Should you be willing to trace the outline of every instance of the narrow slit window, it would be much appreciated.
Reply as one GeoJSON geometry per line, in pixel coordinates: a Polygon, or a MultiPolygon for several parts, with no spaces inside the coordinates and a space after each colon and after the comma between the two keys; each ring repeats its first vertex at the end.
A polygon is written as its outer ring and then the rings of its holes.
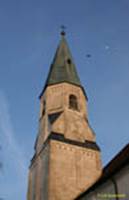
{"type": "Polygon", "coordinates": [[[47,102],[43,101],[43,107],[42,116],[46,115],[45,114],[46,108],[46,103],[47,102]]]}

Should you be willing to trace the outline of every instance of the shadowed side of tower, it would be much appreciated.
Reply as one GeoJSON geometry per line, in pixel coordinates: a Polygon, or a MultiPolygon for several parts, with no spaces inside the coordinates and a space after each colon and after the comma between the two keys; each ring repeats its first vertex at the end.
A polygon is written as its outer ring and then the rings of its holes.
{"type": "Polygon", "coordinates": [[[102,169],[100,155],[100,150],[95,141],[95,135],[88,122],[87,103],[87,97],[85,91],[82,86],[72,57],[66,40],[64,34],[62,34],[61,39],[52,63],[50,69],[46,82],[40,97],[40,106],[39,129],[35,145],[35,153],[30,165],[29,176],[28,196],[28,200],[73,200],[76,196],[90,187],[99,177],[102,169]]]}

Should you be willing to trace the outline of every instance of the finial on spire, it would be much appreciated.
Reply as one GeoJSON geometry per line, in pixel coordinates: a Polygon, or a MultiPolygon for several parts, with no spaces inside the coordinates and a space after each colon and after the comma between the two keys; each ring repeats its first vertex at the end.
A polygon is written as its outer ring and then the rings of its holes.
{"type": "Polygon", "coordinates": [[[61,35],[64,36],[67,34],[65,32],[66,28],[63,24],[60,28],[61,28],[61,35]]]}

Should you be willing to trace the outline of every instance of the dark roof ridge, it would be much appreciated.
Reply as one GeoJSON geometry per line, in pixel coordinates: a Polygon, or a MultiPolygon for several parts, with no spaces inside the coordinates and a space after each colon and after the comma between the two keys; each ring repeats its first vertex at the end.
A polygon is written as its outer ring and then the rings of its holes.
{"type": "Polygon", "coordinates": [[[129,163],[129,143],[128,143],[109,163],[104,167],[101,177],[87,190],[79,195],[75,200],[78,200],[85,195],[92,191],[98,186],[102,184],[105,180],[110,179],[111,179],[111,175],[112,176],[115,174],[128,163],[129,163]]]}

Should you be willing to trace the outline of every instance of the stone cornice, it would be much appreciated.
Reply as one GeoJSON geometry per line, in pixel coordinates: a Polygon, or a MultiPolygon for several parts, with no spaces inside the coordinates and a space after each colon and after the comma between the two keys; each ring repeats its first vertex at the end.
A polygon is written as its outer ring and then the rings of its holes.
{"type": "Polygon", "coordinates": [[[73,145],[80,146],[78,147],[88,148],[94,150],[100,151],[100,149],[98,145],[94,142],[86,140],[87,141],[83,142],[73,140],[66,138],[65,138],[63,134],[59,133],[52,132],[49,137],[51,138],[49,139],[57,140],[61,142],[67,143],[73,145]]]}
{"type": "Polygon", "coordinates": [[[94,142],[86,140],[85,142],[82,142],[69,139],[64,137],[64,135],[60,133],[51,132],[50,134],[44,143],[41,149],[36,155],[36,152],[31,160],[31,162],[30,167],[31,167],[33,163],[40,154],[42,151],[50,141],[50,140],[54,140],[64,143],[77,146],[79,147],[91,149],[96,151],[100,151],[100,149],[98,145],[94,142]]]}

